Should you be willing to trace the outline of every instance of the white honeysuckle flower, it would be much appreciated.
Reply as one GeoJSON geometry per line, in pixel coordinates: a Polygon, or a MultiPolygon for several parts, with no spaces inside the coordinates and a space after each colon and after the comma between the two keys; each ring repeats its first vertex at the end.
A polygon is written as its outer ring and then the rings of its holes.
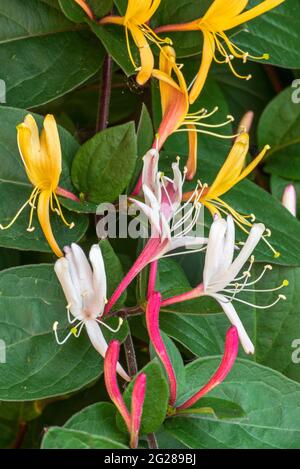
{"type": "MultiPolygon", "coordinates": [[[[261,309],[272,307],[281,299],[285,299],[285,295],[279,295],[275,301],[270,305],[264,306],[253,305],[248,302],[237,297],[238,293],[242,291],[252,291],[252,287],[262,278],[266,271],[273,268],[269,265],[264,266],[263,270],[257,279],[249,282],[250,273],[254,260],[252,253],[262,237],[266,227],[260,223],[253,225],[247,239],[234,260],[235,244],[235,225],[232,217],[228,215],[227,220],[220,218],[216,218],[211,227],[208,242],[203,275],[202,294],[215,298],[219,303],[230,321],[237,329],[241,343],[246,353],[254,353],[254,346],[249,337],[234,307],[232,302],[236,301],[261,309]],[[238,277],[238,275],[250,257],[250,263],[248,269],[238,277]]],[[[280,286],[272,289],[262,290],[254,290],[257,292],[267,292],[279,290],[283,287],[288,285],[288,281],[284,280],[280,286]]]]}
{"type": "Polygon", "coordinates": [[[137,207],[141,209],[149,220],[151,227],[151,238],[160,240],[158,248],[153,260],[157,259],[169,252],[181,247],[188,248],[202,247],[208,239],[196,236],[188,236],[198,221],[202,205],[199,201],[204,187],[199,191],[199,183],[197,183],[195,190],[190,198],[182,206],[182,188],[185,181],[186,167],[182,176],[179,166],[179,157],[172,165],[173,175],[173,179],[168,178],[162,173],[158,171],[159,152],[155,149],[150,149],[144,157],[144,163],[142,177],[142,186],[144,195],[145,203],[135,199],[131,199],[137,207]]]}
{"type": "MultiPolygon", "coordinates": [[[[56,274],[60,282],[68,303],[67,308],[67,312],[68,320],[72,327],[69,333],[63,340],[59,340],[57,333],[58,322],[54,323],[53,328],[57,343],[61,345],[65,343],[72,334],[78,338],[84,326],[94,348],[104,357],[108,346],[101,330],[100,324],[113,332],[117,332],[120,328],[123,322],[120,317],[118,329],[114,330],[98,318],[102,316],[107,300],[107,285],[105,268],[100,247],[97,243],[91,247],[89,255],[90,263],[82,249],[77,244],[72,243],[71,247],[64,247],[65,257],[59,258],[56,262],[54,268],[56,274]]],[[[117,372],[127,381],[131,380],[124,369],[118,363],[117,372]]]]}
{"type": "Polygon", "coordinates": [[[234,307],[233,302],[236,301],[247,305],[257,309],[266,309],[271,307],[278,303],[278,301],[287,299],[284,295],[279,294],[274,302],[265,306],[252,304],[238,296],[242,291],[247,292],[264,293],[277,291],[289,285],[288,280],[284,280],[280,285],[274,288],[266,289],[260,289],[256,288],[257,283],[259,282],[267,271],[272,269],[272,265],[265,265],[256,279],[250,280],[252,267],[254,262],[254,257],[252,253],[263,236],[266,227],[260,223],[253,225],[245,242],[234,259],[234,254],[237,249],[235,243],[235,226],[233,218],[230,214],[226,220],[216,215],[211,227],[207,244],[203,274],[203,282],[191,290],[176,296],[162,300],[161,306],[164,307],[180,302],[189,300],[203,296],[209,296],[218,301],[231,323],[237,329],[240,341],[244,349],[247,354],[254,353],[254,346],[249,337],[234,307]],[[250,258],[250,263],[246,271],[241,270],[250,258]]]}

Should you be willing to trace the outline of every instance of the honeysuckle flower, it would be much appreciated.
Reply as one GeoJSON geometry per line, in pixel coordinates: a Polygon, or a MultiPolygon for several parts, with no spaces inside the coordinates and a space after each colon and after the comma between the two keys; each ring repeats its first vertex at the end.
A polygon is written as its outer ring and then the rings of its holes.
{"type": "Polygon", "coordinates": [[[282,200],[282,205],[294,216],[296,216],[297,209],[297,205],[296,192],[294,185],[290,184],[288,185],[287,185],[283,193],[282,200]]]}
{"type": "Polygon", "coordinates": [[[120,348],[120,344],[117,340],[113,340],[109,345],[104,360],[104,375],[105,383],[108,394],[120,413],[124,421],[130,436],[130,444],[131,448],[137,448],[143,409],[146,391],[146,375],[142,373],[138,375],[134,382],[131,400],[131,414],[128,410],[121,393],[117,381],[116,370],[119,357],[120,348]]]}
{"type": "Polygon", "coordinates": [[[157,354],[161,360],[163,364],[167,374],[169,382],[170,392],[170,400],[169,402],[172,407],[176,403],[177,390],[177,383],[175,373],[170,359],[162,338],[159,327],[159,317],[161,301],[161,293],[155,292],[149,297],[146,312],[146,323],[149,337],[154,348],[157,354]]]}
{"type": "Polygon", "coordinates": [[[232,63],[233,58],[242,59],[244,63],[249,59],[268,59],[270,55],[264,54],[260,57],[255,57],[244,51],[234,44],[229,38],[226,32],[251,20],[280,5],[285,0],[265,0],[255,7],[245,10],[248,4],[248,0],[214,0],[203,17],[197,19],[187,23],[162,26],[156,29],[157,33],[172,31],[201,31],[203,35],[203,44],[202,59],[199,71],[197,75],[190,91],[190,103],[194,102],[201,92],[206,81],[213,59],[218,63],[227,63],[236,77],[249,80],[252,75],[243,76],[237,73],[232,63]]]}
{"type": "Polygon", "coordinates": [[[209,296],[215,299],[219,303],[229,320],[237,329],[242,346],[247,354],[254,353],[254,347],[237,313],[233,304],[234,301],[239,302],[258,309],[266,309],[275,305],[278,301],[286,299],[284,295],[279,294],[276,300],[272,303],[266,306],[254,305],[239,297],[240,292],[251,292],[260,293],[277,291],[288,285],[288,281],[284,280],[281,285],[271,289],[256,289],[257,284],[268,270],[273,268],[269,265],[264,266],[261,274],[254,280],[250,280],[252,267],[254,262],[254,257],[252,253],[261,239],[265,230],[265,226],[261,223],[253,225],[251,229],[248,237],[236,258],[234,260],[235,244],[235,225],[232,217],[228,216],[226,220],[216,216],[210,230],[205,259],[203,275],[203,282],[190,291],[169,299],[163,300],[161,306],[167,306],[179,302],[203,296],[209,296]],[[248,269],[239,275],[240,272],[250,257],[250,263],[248,269]]]}
{"type": "Polygon", "coordinates": [[[201,208],[199,201],[201,195],[201,191],[198,192],[198,183],[194,192],[188,201],[182,207],[182,187],[184,183],[184,177],[179,168],[179,159],[172,165],[173,175],[173,179],[168,178],[162,173],[158,171],[158,167],[159,153],[154,149],[150,149],[144,157],[144,163],[142,177],[145,203],[133,198],[132,201],[145,215],[150,222],[151,230],[151,235],[144,248],[132,267],[117,288],[108,302],[105,309],[105,314],[111,309],[122,293],[137,275],[149,264],[167,255],[173,255],[168,253],[182,247],[187,248],[191,248],[194,253],[196,249],[201,250],[206,242],[206,238],[189,235],[198,221],[201,208]]]}
{"type": "Polygon", "coordinates": [[[151,76],[152,71],[154,67],[154,58],[149,43],[150,41],[159,47],[165,43],[171,43],[168,39],[163,40],[156,35],[151,29],[148,23],[160,5],[161,0],[128,0],[128,4],[126,12],[124,16],[114,16],[110,15],[99,20],[99,24],[115,24],[124,26],[125,30],[127,47],[130,60],[138,73],[136,80],[139,85],[143,85],[148,81],[151,76]],[[141,65],[140,67],[136,64],[131,51],[128,32],[130,32],[134,42],[139,50],[141,65]]]}
{"type": "Polygon", "coordinates": [[[30,204],[30,212],[29,223],[27,231],[31,232],[35,229],[32,225],[34,211],[37,207],[37,213],[38,219],[44,234],[51,248],[58,257],[64,256],[54,237],[51,226],[49,214],[50,208],[58,214],[66,225],[71,229],[74,225],[73,223],[69,224],[65,219],[57,196],[59,192],[58,185],[62,167],[62,162],[60,141],[57,126],[53,115],[47,115],[44,120],[43,129],[40,136],[36,122],[32,115],[28,114],[22,123],[17,126],[19,151],[24,165],[27,176],[34,188],[29,198],[20,209],[10,223],[5,226],[0,225],[1,230],[10,228],[14,223],[25,208],[30,204]]]}
{"type": "MultiPolygon", "coordinates": [[[[202,193],[199,201],[211,212],[212,216],[218,215],[220,217],[224,214],[230,214],[234,217],[235,222],[246,234],[255,220],[255,214],[243,215],[238,212],[221,198],[221,197],[251,173],[263,159],[270,146],[266,145],[260,153],[245,167],[245,163],[249,148],[249,135],[244,132],[237,137],[229,154],[211,186],[203,185],[201,189],[202,193]]],[[[271,236],[271,231],[267,229],[263,237],[264,241],[273,252],[276,259],[281,254],[275,250],[269,242],[267,238],[271,236]]],[[[189,200],[193,192],[188,192],[183,195],[183,200],[189,200]]]]}
{"type": "Polygon", "coordinates": [[[235,362],[238,352],[239,342],[238,337],[238,333],[237,328],[233,326],[227,331],[225,344],[223,357],[220,365],[217,370],[211,378],[202,388],[186,401],[175,409],[178,411],[187,409],[194,405],[197,401],[223,382],[232,368],[235,362]]]}
{"type": "Polygon", "coordinates": [[[189,103],[188,90],[186,82],[180,66],[176,64],[176,51],[170,46],[164,46],[160,53],[159,70],[154,69],[152,73],[153,77],[159,80],[162,111],[162,120],[157,133],[157,146],[159,151],[168,137],[175,132],[179,131],[187,131],[189,140],[189,155],[187,163],[187,171],[186,175],[187,179],[192,179],[196,173],[197,165],[197,133],[209,134],[221,138],[232,138],[232,135],[220,135],[213,131],[213,129],[219,128],[231,123],[235,119],[231,116],[227,116],[227,120],[220,124],[211,124],[202,122],[213,115],[218,110],[217,106],[213,111],[209,113],[204,108],[197,112],[189,113],[189,103]],[[176,80],[172,77],[175,76],[176,80]]]}
{"type": "MultiPolygon", "coordinates": [[[[96,244],[91,247],[89,257],[92,269],[87,258],[79,245],[74,243],[69,247],[64,247],[65,256],[56,261],[54,269],[63,290],[68,303],[67,308],[67,313],[68,321],[72,327],[70,331],[64,339],[60,340],[57,333],[58,322],[56,321],[53,326],[56,340],[59,345],[64,344],[72,335],[78,338],[83,328],[85,328],[92,344],[99,354],[104,357],[107,349],[107,343],[104,337],[100,326],[105,327],[113,332],[117,332],[120,328],[123,322],[120,317],[118,329],[114,330],[100,319],[103,313],[107,298],[107,286],[105,268],[100,247],[96,244]]],[[[116,370],[126,381],[130,381],[129,377],[119,363],[116,370]]]]}

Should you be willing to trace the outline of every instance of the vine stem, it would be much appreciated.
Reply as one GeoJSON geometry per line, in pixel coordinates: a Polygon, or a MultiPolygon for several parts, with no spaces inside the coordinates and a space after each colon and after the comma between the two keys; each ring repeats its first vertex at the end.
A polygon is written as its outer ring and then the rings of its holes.
{"type": "Polygon", "coordinates": [[[108,123],[110,102],[111,94],[112,70],[112,59],[110,55],[106,54],[103,65],[101,87],[99,99],[98,111],[96,127],[96,133],[107,128],[108,123]]]}

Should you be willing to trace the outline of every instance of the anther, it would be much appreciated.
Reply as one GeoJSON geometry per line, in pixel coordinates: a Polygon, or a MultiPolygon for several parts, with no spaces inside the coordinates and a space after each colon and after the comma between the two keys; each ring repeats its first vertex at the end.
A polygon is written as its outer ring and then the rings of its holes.
{"type": "Polygon", "coordinates": [[[282,283],[282,286],[285,287],[289,286],[289,282],[286,278],[282,283]]]}

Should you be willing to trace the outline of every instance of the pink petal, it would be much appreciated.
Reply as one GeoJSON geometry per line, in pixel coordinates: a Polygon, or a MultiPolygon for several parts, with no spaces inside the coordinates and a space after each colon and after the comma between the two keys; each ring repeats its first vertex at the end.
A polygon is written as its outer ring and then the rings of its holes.
{"type": "Polygon", "coordinates": [[[233,326],[227,331],[224,353],[221,363],[219,367],[208,383],[201,388],[198,392],[183,404],[178,407],[178,409],[186,409],[190,407],[194,404],[201,398],[222,382],[226,377],[231,370],[237,357],[239,340],[238,339],[238,333],[236,327],[233,326]]]}
{"type": "Polygon", "coordinates": [[[168,376],[170,389],[170,405],[174,405],[176,400],[177,390],[177,384],[175,375],[173,367],[160,333],[159,326],[159,316],[161,301],[161,293],[153,293],[149,299],[146,311],[146,320],[147,328],[150,339],[157,354],[161,360],[164,366],[168,376]]]}

